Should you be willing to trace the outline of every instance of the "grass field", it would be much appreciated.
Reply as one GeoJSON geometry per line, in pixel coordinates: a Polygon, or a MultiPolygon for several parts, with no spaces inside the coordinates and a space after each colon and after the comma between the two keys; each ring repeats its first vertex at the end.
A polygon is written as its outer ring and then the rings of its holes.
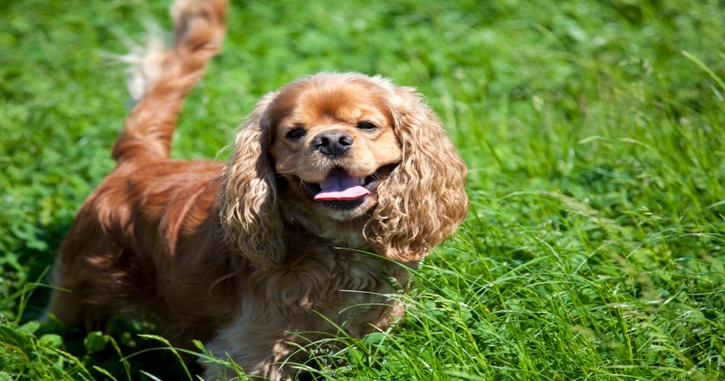
{"type": "MultiPolygon", "coordinates": [[[[456,236],[425,259],[412,294],[399,296],[411,305],[406,321],[394,335],[377,333],[358,341],[341,338],[351,345],[341,353],[316,352],[319,380],[725,380],[725,4],[714,0],[539,0],[444,1],[416,0],[387,2],[316,0],[308,2],[234,1],[224,52],[211,65],[207,76],[189,97],[174,142],[174,157],[227,159],[235,128],[260,96],[301,75],[329,70],[384,74],[398,84],[418,87],[441,117],[470,170],[466,185],[473,207],[456,236]]],[[[49,297],[47,272],[79,205],[114,164],[108,153],[127,112],[124,66],[113,64],[110,54],[126,52],[125,40],[142,41],[144,19],[155,19],[168,29],[167,3],[136,0],[0,0],[0,380],[189,380],[200,370],[192,364],[187,371],[159,338],[138,335],[153,333],[153,323],[117,321],[110,335],[37,322],[49,297]]]]}

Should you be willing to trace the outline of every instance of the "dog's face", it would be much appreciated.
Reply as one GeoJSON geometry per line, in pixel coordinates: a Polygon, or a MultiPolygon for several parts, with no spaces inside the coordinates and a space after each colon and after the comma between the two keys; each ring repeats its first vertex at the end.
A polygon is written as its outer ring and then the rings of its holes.
{"type": "Polygon", "coordinates": [[[312,212],[337,220],[345,220],[361,216],[376,205],[378,186],[401,160],[402,151],[394,130],[394,118],[389,99],[391,95],[388,90],[368,81],[327,82],[323,85],[310,81],[291,85],[281,89],[267,110],[267,126],[270,130],[272,143],[268,151],[273,158],[276,172],[288,181],[296,198],[312,212]]]}
{"type": "Polygon", "coordinates": [[[429,253],[433,246],[452,233],[465,217],[468,207],[468,200],[464,190],[465,164],[455,151],[436,115],[413,88],[396,86],[380,76],[370,77],[354,73],[335,74],[324,73],[293,82],[262,98],[237,136],[234,153],[225,170],[220,190],[220,210],[225,238],[255,265],[267,268],[279,267],[294,249],[287,246],[290,223],[336,245],[350,243],[401,262],[416,261],[429,253]]]}

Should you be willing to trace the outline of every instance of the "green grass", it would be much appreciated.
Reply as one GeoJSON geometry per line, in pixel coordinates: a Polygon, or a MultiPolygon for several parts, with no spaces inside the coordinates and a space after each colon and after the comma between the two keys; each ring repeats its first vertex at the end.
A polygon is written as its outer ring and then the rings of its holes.
{"type": "MultiPolygon", "coordinates": [[[[725,380],[725,84],[725,6],[714,0],[521,1],[517,0],[437,2],[430,0],[379,2],[322,0],[284,4],[245,1],[234,3],[224,53],[214,60],[205,79],[189,96],[174,143],[175,158],[227,158],[234,129],[261,95],[305,74],[328,70],[381,73],[399,84],[417,86],[439,114],[470,169],[467,185],[472,204],[470,215],[455,237],[424,260],[411,295],[401,295],[411,306],[405,323],[392,334],[377,333],[355,342],[338,354],[318,351],[319,380],[725,380]]],[[[141,42],[144,18],[156,19],[168,28],[167,4],[135,0],[0,0],[0,323],[0,380],[112,379],[179,380],[193,378],[198,368],[183,369],[163,341],[140,333],[154,332],[152,322],[117,322],[110,337],[37,322],[48,297],[46,273],[80,203],[114,165],[108,152],[127,114],[124,69],[108,59],[107,53],[125,53],[124,35],[141,42]]]]}

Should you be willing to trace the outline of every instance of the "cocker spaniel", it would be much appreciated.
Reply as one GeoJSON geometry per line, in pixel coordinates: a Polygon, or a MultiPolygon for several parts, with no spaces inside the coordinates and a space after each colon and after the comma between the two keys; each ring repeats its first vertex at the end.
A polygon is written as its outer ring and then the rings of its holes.
{"type": "MultiPolygon", "coordinates": [[[[117,312],[158,318],[163,331],[178,346],[188,346],[192,339],[202,340],[217,358],[231,358],[249,374],[276,380],[292,377],[296,372],[288,363],[305,361],[291,343],[318,339],[342,329],[355,338],[379,329],[385,329],[404,313],[401,304],[388,297],[409,280],[408,270],[460,225],[469,207],[464,187],[465,167],[433,111],[413,88],[395,86],[387,79],[352,73],[323,73],[295,81],[263,97],[240,128],[230,161],[182,161],[169,158],[171,140],[184,96],[202,76],[210,59],[218,52],[225,33],[226,0],[186,0],[174,4],[175,40],[172,48],[148,51],[142,58],[133,82],[140,96],[111,152],[118,164],[85,201],[63,243],[54,271],[54,284],[59,287],[52,295],[49,311],[68,325],[81,324],[92,330],[104,317],[117,312]]],[[[222,368],[208,367],[203,375],[206,380],[228,379],[222,368]]]]}

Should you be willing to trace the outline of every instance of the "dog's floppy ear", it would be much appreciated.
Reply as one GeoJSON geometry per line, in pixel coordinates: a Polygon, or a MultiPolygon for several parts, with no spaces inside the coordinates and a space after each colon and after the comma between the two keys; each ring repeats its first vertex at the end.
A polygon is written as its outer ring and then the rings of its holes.
{"type": "Polygon", "coordinates": [[[468,209],[468,199],[464,189],[464,180],[467,170],[465,164],[455,151],[442,126],[432,109],[421,102],[421,96],[412,88],[401,87],[393,89],[398,98],[391,105],[395,121],[395,131],[403,152],[401,162],[392,172],[388,178],[380,183],[378,190],[378,205],[369,224],[368,239],[375,251],[397,261],[406,262],[418,261],[432,250],[434,246],[453,233],[466,216],[468,209]]]}
{"type": "Polygon", "coordinates": [[[220,216],[225,240],[256,265],[265,268],[274,268],[281,262],[285,253],[285,244],[282,238],[283,220],[279,212],[273,168],[266,151],[271,143],[271,134],[265,122],[265,111],[276,95],[272,92],[261,99],[237,136],[233,154],[225,169],[220,190],[220,216]]]}

